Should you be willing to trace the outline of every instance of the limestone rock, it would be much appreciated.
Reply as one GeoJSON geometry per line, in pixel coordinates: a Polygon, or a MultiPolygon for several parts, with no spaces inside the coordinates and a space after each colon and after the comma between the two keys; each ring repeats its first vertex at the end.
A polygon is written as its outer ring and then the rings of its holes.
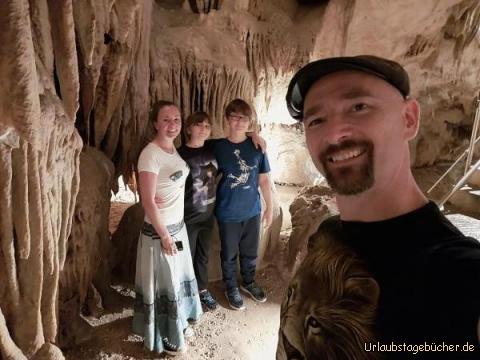
{"type": "MultiPolygon", "coordinates": [[[[74,323],[73,319],[78,317],[82,309],[86,304],[87,294],[93,283],[102,296],[109,297],[110,276],[113,259],[112,249],[108,227],[108,221],[110,206],[110,190],[114,172],[113,164],[108,160],[104,154],[93,148],[87,148],[81,153],[80,162],[80,189],[77,197],[71,234],[69,238],[67,254],[65,265],[60,278],[59,308],[62,313],[62,324],[61,333],[68,337],[61,337],[62,344],[66,346],[76,335],[71,327],[74,323]],[[63,308],[63,303],[69,303],[69,307],[63,308]],[[77,304],[72,307],[71,302],[72,301],[77,304]]],[[[89,313],[99,315],[97,306],[93,305],[88,311],[89,313]]]]}
{"type": "Polygon", "coordinates": [[[62,352],[59,348],[54,345],[50,343],[45,343],[41,348],[35,355],[32,360],[64,360],[65,358],[62,353],[62,352]]]}
{"type": "Polygon", "coordinates": [[[307,247],[310,236],[316,232],[321,222],[329,217],[337,214],[338,212],[332,191],[328,188],[323,186],[310,186],[301,190],[290,206],[290,211],[292,218],[292,230],[288,242],[287,269],[292,276],[307,254],[307,247]]]}
{"type": "MultiPolygon", "coordinates": [[[[422,104],[422,122],[418,138],[412,145],[412,157],[417,167],[454,159],[463,151],[472,125],[474,106],[473,98],[480,90],[480,74],[478,70],[480,3],[475,0],[406,0],[397,2],[344,0],[316,1],[284,0],[162,1],[144,0],[52,1],[4,0],[0,2],[0,165],[0,265],[0,309],[6,324],[0,329],[2,357],[33,357],[45,343],[56,343],[59,319],[56,307],[60,293],[74,309],[79,309],[92,280],[106,304],[108,296],[109,261],[98,263],[79,246],[71,232],[75,209],[79,210],[76,221],[97,229],[103,228],[102,219],[80,220],[85,214],[76,203],[80,174],[79,160],[82,142],[103,152],[114,165],[113,175],[123,174],[129,182],[140,151],[148,134],[148,112],[152,103],[160,98],[174,100],[186,116],[196,110],[204,110],[212,116],[214,137],[223,136],[226,130],[223,115],[225,104],[237,96],[252,102],[256,111],[255,122],[277,139],[278,161],[285,161],[276,172],[276,181],[309,184],[314,171],[303,171],[302,145],[289,146],[292,142],[301,139],[301,125],[294,135],[284,135],[269,124],[292,124],[284,103],[286,87],[293,72],[310,60],[328,56],[369,53],[394,59],[405,65],[411,76],[412,93],[422,104]],[[70,263],[68,250],[82,253],[78,262],[70,263]],[[66,276],[59,291],[59,277],[67,259],[66,276]],[[91,279],[92,271],[99,266],[102,279],[91,279]],[[85,275],[78,274],[80,268],[87,269],[85,275]]],[[[314,223],[301,224],[290,242],[290,265],[301,250],[314,223]]],[[[297,203],[310,211],[294,210],[310,221],[312,210],[320,217],[331,211],[304,199],[297,203]]],[[[108,202],[100,202],[96,211],[108,214],[108,202]]],[[[106,254],[106,242],[99,242],[97,250],[106,254]]],[[[103,238],[104,233],[85,235],[91,242],[95,236],[103,238]]]]}
{"type": "Polygon", "coordinates": [[[144,219],[144,211],[140,203],[136,203],[128,208],[124,213],[116,230],[112,235],[112,243],[115,248],[116,257],[113,272],[116,280],[129,283],[134,283],[136,263],[136,258],[138,239],[144,219]]]}

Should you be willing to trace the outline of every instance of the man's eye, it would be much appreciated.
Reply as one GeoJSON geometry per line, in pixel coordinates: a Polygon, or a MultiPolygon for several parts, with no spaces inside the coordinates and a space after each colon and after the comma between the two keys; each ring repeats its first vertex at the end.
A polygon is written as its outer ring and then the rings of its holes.
{"type": "Polygon", "coordinates": [[[316,118],[312,120],[307,122],[307,127],[317,126],[318,125],[322,124],[325,120],[322,118],[316,118]]]}
{"type": "Polygon", "coordinates": [[[358,103],[360,104],[356,104],[353,106],[353,110],[356,112],[361,111],[367,109],[368,106],[367,105],[363,103],[358,103]]]}

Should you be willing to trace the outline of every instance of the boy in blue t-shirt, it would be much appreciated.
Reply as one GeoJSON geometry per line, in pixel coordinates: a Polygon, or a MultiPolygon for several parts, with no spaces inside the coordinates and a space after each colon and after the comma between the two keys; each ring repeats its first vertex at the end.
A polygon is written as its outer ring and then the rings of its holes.
{"type": "Polygon", "coordinates": [[[261,202],[258,187],[260,186],[266,205],[263,217],[265,226],[269,226],[272,221],[272,196],[269,175],[270,168],[267,156],[255,148],[251,138],[247,137],[252,110],[248,103],[240,99],[235,99],[226,106],[225,114],[229,127],[228,137],[215,143],[214,153],[218,163],[218,170],[222,177],[218,185],[217,190],[215,213],[218,223],[221,242],[221,264],[223,277],[226,287],[226,296],[231,307],[236,310],[241,310],[245,309],[238,287],[236,277],[236,262],[238,254],[240,258],[240,266],[243,282],[241,289],[250,295],[257,302],[266,302],[266,296],[264,292],[255,282],[255,275],[260,229],[261,202]]]}

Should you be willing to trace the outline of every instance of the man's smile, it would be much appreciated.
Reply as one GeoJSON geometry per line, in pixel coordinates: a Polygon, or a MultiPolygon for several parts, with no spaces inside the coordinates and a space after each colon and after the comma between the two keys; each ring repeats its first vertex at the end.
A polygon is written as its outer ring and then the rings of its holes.
{"type": "Polygon", "coordinates": [[[344,161],[356,158],[360,156],[366,152],[366,149],[362,147],[356,147],[358,148],[350,149],[340,150],[328,156],[327,155],[327,160],[331,163],[343,162],[344,161]]]}

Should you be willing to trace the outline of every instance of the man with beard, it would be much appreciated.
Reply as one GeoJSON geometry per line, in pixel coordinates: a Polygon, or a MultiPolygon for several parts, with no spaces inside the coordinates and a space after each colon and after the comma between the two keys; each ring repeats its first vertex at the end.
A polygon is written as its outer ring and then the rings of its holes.
{"type": "MultiPolygon", "coordinates": [[[[308,64],[298,71],[292,79],[287,92],[287,107],[293,118],[303,122],[308,150],[317,169],[324,175],[335,194],[340,216],[342,238],[364,261],[381,288],[375,326],[377,337],[387,359],[428,358],[468,359],[479,358],[480,278],[480,244],[474,239],[466,237],[439,211],[437,206],[426,198],[415,181],[410,168],[409,141],[416,136],[419,126],[420,110],[418,102],[410,96],[409,76],[398,63],[377,57],[365,55],[353,57],[341,57],[318,60],[308,64]]],[[[372,350],[371,344],[366,344],[365,351],[372,350]]]]}

